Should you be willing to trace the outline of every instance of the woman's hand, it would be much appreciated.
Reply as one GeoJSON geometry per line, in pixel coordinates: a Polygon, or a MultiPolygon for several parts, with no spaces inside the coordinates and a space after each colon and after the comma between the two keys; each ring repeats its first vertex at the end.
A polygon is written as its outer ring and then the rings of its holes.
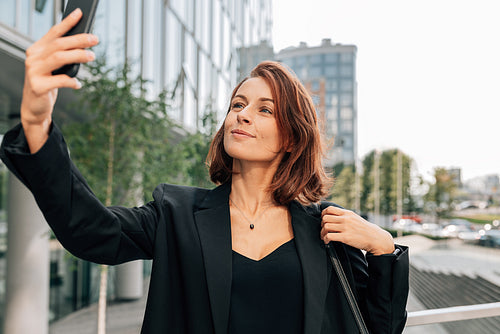
{"type": "Polygon", "coordinates": [[[94,53],[84,48],[95,46],[98,42],[97,36],[89,34],[80,34],[72,36],[63,37],[82,17],[81,9],[77,9],[58,24],[54,26],[39,40],[27,49],[25,64],[25,77],[21,107],[21,120],[31,153],[38,151],[47,140],[52,118],[52,113],[57,96],[58,88],[66,87],[75,89],[79,89],[81,85],[76,78],[72,78],[64,74],[58,75],[51,75],[53,71],[66,64],[79,63],[85,63],[95,59],[94,53]]]}
{"type": "Polygon", "coordinates": [[[359,249],[362,249],[374,255],[379,255],[392,253],[395,249],[394,243],[392,237],[389,233],[378,226],[365,220],[354,212],[336,207],[330,206],[322,211],[322,220],[321,239],[327,244],[331,241],[338,241],[359,249]]]}

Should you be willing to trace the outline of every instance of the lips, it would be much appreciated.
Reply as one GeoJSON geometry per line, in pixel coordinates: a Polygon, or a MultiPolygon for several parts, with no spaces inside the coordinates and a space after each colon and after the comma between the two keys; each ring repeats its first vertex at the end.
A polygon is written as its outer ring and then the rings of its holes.
{"type": "Polygon", "coordinates": [[[240,129],[235,129],[231,131],[231,134],[239,136],[244,136],[248,137],[253,138],[256,137],[250,133],[240,129]]]}

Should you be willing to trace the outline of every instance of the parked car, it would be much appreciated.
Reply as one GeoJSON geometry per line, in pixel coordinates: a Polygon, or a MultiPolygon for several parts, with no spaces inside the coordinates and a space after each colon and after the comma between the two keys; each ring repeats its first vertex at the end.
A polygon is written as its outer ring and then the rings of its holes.
{"type": "Polygon", "coordinates": [[[415,221],[411,219],[398,219],[393,223],[392,228],[396,230],[401,230],[407,232],[420,232],[421,230],[421,226],[415,221]]]}
{"type": "Polygon", "coordinates": [[[500,248],[500,230],[486,230],[488,231],[484,231],[484,233],[479,233],[481,234],[479,240],[478,239],[478,244],[482,246],[489,247],[500,248]]]}
{"type": "Polygon", "coordinates": [[[444,224],[440,235],[444,237],[459,238],[461,234],[464,238],[466,235],[470,238],[475,232],[475,228],[473,224],[467,220],[463,219],[455,218],[457,219],[452,219],[444,224]]]}

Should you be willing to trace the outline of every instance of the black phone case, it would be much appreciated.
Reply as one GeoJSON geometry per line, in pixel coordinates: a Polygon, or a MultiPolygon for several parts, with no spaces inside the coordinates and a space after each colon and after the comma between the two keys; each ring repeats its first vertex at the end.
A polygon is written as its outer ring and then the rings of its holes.
{"type": "MultiPolygon", "coordinates": [[[[98,0],[69,0],[66,7],[64,11],[63,18],[67,16],[77,8],[81,9],[83,14],[80,20],[72,29],[67,32],[64,36],[69,36],[78,34],[83,33],[88,33],[92,28],[98,3],[98,0]]],[[[65,74],[71,77],[75,77],[78,72],[80,64],[77,63],[65,65],[58,69],[52,72],[53,75],[65,74]]]]}

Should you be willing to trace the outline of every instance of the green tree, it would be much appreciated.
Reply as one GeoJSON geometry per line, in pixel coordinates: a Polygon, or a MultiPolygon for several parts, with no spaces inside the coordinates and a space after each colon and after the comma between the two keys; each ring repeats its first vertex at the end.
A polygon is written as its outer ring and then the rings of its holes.
{"type": "Polygon", "coordinates": [[[374,183],[374,175],[373,171],[374,169],[374,165],[375,151],[372,151],[366,155],[362,161],[363,173],[361,177],[361,183],[360,204],[361,212],[374,212],[374,201],[373,197],[374,183]]]}
{"type": "MultiPolygon", "coordinates": [[[[91,75],[84,79],[82,89],[77,92],[78,102],[75,107],[80,121],[67,124],[63,127],[73,160],[86,178],[97,197],[106,205],[124,205],[131,206],[139,204],[147,197],[143,189],[147,189],[148,195],[152,190],[150,185],[159,183],[160,175],[162,180],[175,180],[182,175],[184,165],[181,150],[174,144],[174,127],[167,114],[167,105],[164,93],[151,100],[146,98],[146,82],[140,77],[131,78],[130,70],[127,64],[117,68],[108,68],[104,61],[100,60],[87,67],[91,75]]],[[[98,318],[98,333],[104,332],[107,286],[107,266],[101,266],[101,275],[98,318]]]]}
{"type": "Polygon", "coordinates": [[[209,188],[214,186],[210,180],[206,163],[206,158],[208,154],[211,142],[216,130],[217,122],[216,113],[211,107],[211,103],[206,105],[206,109],[201,121],[201,126],[195,133],[187,135],[181,143],[184,159],[186,166],[185,184],[193,186],[209,188]]]}
{"type": "Polygon", "coordinates": [[[367,154],[362,161],[363,169],[363,173],[361,177],[361,185],[360,204],[362,212],[375,211],[375,197],[378,195],[380,203],[380,213],[387,215],[397,213],[398,193],[398,171],[401,171],[401,187],[400,189],[402,197],[403,213],[407,213],[414,212],[415,206],[415,202],[411,193],[411,182],[412,158],[402,152],[400,169],[398,169],[398,149],[391,149],[377,153],[373,151],[367,154]],[[378,177],[379,188],[375,190],[375,177],[378,177]],[[378,153],[378,160],[376,155],[378,153]]]}
{"type": "Polygon", "coordinates": [[[330,199],[336,203],[348,209],[353,210],[355,205],[356,190],[354,184],[355,186],[355,173],[354,166],[351,165],[343,166],[343,167],[338,175],[335,179],[335,182],[331,192],[330,199]]]}
{"type": "Polygon", "coordinates": [[[425,206],[427,210],[434,214],[438,220],[445,217],[449,216],[452,210],[452,203],[455,198],[458,186],[446,168],[436,167],[434,170],[434,183],[429,184],[429,189],[426,195],[424,196],[425,206]]]}

